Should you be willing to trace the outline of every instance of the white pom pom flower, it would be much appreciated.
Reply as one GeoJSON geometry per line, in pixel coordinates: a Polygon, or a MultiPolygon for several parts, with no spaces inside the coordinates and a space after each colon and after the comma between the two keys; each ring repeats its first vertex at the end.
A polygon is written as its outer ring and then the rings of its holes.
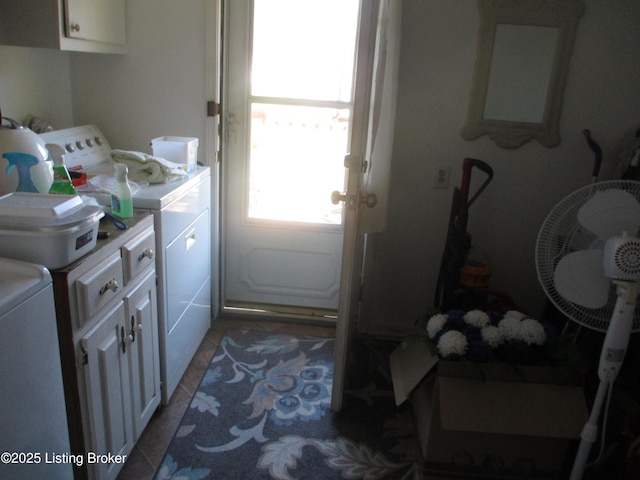
{"type": "Polygon", "coordinates": [[[496,348],[502,343],[503,339],[502,334],[499,328],[495,326],[491,325],[487,325],[481,329],[481,336],[483,341],[492,348],[496,348]]]}
{"type": "Polygon", "coordinates": [[[465,314],[463,318],[466,323],[473,326],[480,328],[487,326],[490,322],[490,318],[485,312],[478,310],[471,310],[465,314]]]}
{"type": "Polygon", "coordinates": [[[520,339],[521,320],[515,316],[506,316],[499,322],[498,327],[503,339],[506,340],[516,340],[520,339]]]}
{"type": "Polygon", "coordinates": [[[546,338],[546,333],[542,324],[536,320],[531,318],[527,318],[521,321],[519,335],[521,340],[530,345],[544,345],[546,338]]]}
{"type": "Polygon", "coordinates": [[[437,346],[440,355],[444,358],[455,356],[462,356],[466,354],[468,342],[466,338],[460,331],[450,330],[442,335],[439,340],[437,346]]]}
{"type": "Polygon", "coordinates": [[[504,315],[504,318],[513,318],[518,320],[522,320],[527,316],[523,313],[515,310],[509,310],[511,311],[507,311],[504,315]]]}
{"type": "Polygon", "coordinates": [[[447,321],[448,320],[448,316],[444,314],[436,314],[429,319],[426,326],[427,332],[429,339],[433,340],[435,337],[441,330],[447,321]]]}

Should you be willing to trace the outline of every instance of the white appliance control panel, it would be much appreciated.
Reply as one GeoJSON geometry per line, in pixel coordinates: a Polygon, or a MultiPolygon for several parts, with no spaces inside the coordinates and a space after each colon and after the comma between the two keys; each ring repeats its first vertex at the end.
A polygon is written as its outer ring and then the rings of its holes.
{"type": "Polygon", "coordinates": [[[53,131],[40,134],[40,137],[47,143],[53,143],[58,145],[65,149],[66,153],[64,157],[67,168],[74,171],[86,171],[106,162],[110,162],[111,156],[111,148],[108,142],[104,136],[95,125],[85,125],[66,129],[53,131]]]}

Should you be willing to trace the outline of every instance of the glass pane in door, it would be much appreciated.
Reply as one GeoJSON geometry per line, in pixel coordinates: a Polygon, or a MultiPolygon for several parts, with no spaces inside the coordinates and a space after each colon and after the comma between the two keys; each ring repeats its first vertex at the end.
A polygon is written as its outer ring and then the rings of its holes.
{"type": "Polygon", "coordinates": [[[251,124],[249,158],[248,218],[318,224],[342,224],[341,206],[330,204],[331,191],[344,189],[345,178],[344,157],[347,153],[350,130],[357,21],[359,0],[254,0],[251,68],[251,124]]]}
{"type": "Polygon", "coordinates": [[[344,156],[348,148],[349,124],[349,109],[263,104],[253,103],[252,108],[249,189],[249,218],[310,223],[341,224],[341,205],[333,205],[330,200],[331,191],[343,189],[345,177],[344,156]]]}
{"type": "Polygon", "coordinates": [[[252,81],[251,92],[253,96],[342,101],[350,102],[352,97],[352,86],[359,5],[359,0],[254,0],[252,56],[252,81]]]}

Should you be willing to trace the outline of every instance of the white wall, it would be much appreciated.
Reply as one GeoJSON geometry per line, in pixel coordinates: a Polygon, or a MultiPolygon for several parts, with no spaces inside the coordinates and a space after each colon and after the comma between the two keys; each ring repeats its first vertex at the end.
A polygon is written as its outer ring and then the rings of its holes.
{"type": "MultiPolygon", "coordinates": [[[[469,157],[484,160],[494,168],[494,180],[471,208],[468,227],[473,243],[487,254],[493,267],[492,286],[511,295],[516,302],[536,316],[545,302],[535,273],[534,252],[538,229],[552,206],[572,191],[590,182],[594,157],[581,131],[588,127],[605,152],[601,180],[613,169],[615,145],[629,129],[640,124],[640,58],[637,47],[640,43],[640,2],[633,0],[585,0],[586,9],[579,25],[565,91],[560,127],[561,145],[549,149],[534,141],[514,150],[501,149],[486,137],[469,142],[462,139],[459,132],[465,121],[472,81],[479,16],[476,2],[472,0],[404,0],[402,48],[395,150],[390,202],[391,215],[388,230],[379,237],[378,268],[385,280],[378,294],[378,322],[395,328],[410,324],[431,306],[451,207],[452,191],[430,189],[430,165],[443,163],[451,165],[451,187],[460,185],[462,158],[469,157]]],[[[474,169],[473,178],[483,180],[483,174],[474,169]]]]}
{"type": "Polygon", "coordinates": [[[53,124],[55,128],[66,128],[72,126],[71,89],[68,53],[49,50],[18,47],[0,46],[0,106],[3,116],[22,122],[29,114],[45,119],[53,124]]]}
{"type": "Polygon", "coordinates": [[[137,0],[126,2],[126,16],[127,54],[123,55],[72,54],[71,61],[74,123],[79,124],[96,123],[114,148],[151,152],[149,141],[156,137],[167,135],[197,137],[200,141],[200,158],[204,150],[206,114],[205,67],[205,0],[193,0],[178,2],[171,0],[137,0]]]}

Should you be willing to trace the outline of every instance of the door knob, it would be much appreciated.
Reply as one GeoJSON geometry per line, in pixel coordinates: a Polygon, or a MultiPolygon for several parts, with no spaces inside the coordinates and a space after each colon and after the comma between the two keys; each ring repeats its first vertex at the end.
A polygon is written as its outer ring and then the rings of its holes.
{"type": "MultiPolygon", "coordinates": [[[[377,196],[372,193],[365,195],[361,195],[360,199],[360,203],[365,205],[369,208],[373,208],[377,203],[377,196]]],[[[333,191],[331,194],[331,200],[332,204],[336,205],[347,200],[347,195],[343,194],[338,191],[333,191]]]]}
{"type": "Polygon", "coordinates": [[[374,208],[377,203],[377,197],[374,193],[370,193],[365,196],[363,195],[361,198],[361,203],[363,203],[369,208],[374,208]]]}
{"type": "Polygon", "coordinates": [[[338,203],[346,201],[348,195],[344,194],[343,194],[338,191],[333,191],[331,194],[331,203],[335,205],[340,204],[338,203]]]}

